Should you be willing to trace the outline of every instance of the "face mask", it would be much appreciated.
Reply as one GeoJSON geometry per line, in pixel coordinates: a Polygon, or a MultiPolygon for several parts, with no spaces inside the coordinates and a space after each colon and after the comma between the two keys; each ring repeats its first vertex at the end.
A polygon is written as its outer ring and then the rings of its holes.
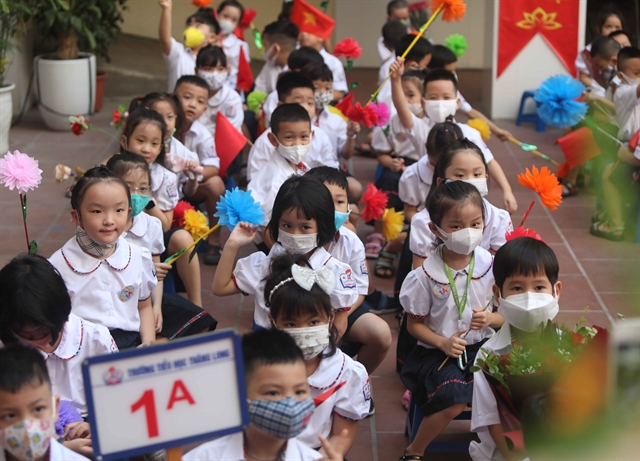
{"type": "Polygon", "coordinates": [[[487,179],[485,178],[475,178],[471,179],[463,180],[463,182],[469,183],[477,188],[479,192],[482,197],[485,197],[488,193],[487,179]]]}
{"type": "Polygon", "coordinates": [[[499,312],[509,324],[521,330],[528,332],[532,332],[539,328],[548,321],[554,319],[559,310],[558,302],[557,298],[550,294],[545,293],[525,292],[525,293],[509,296],[505,299],[500,297],[499,312]]]}
{"type": "Polygon", "coordinates": [[[336,230],[339,230],[347,220],[349,217],[351,212],[350,208],[348,212],[343,212],[335,211],[334,213],[334,217],[336,230]]]}
{"type": "Polygon", "coordinates": [[[49,449],[52,437],[56,436],[53,418],[48,419],[25,419],[13,425],[0,430],[0,445],[13,456],[22,461],[31,461],[43,457],[49,449]]]}
{"type": "Polygon", "coordinates": [[[184,41],[186,47],[192,48],[199,47],[205,40],[205,34],[200,30],[194,27],[188,27],[183,33],[184,41]]]}
{"type": "Polygon", "coordinates": [[[622,77],[624,78],[628,85],[633,86],[640,84],[640,78],[632,78],[623,73],[621,73],[622,77]]]}
{"type": "Polygon", "coordinates": [[[216,90],[220,89],[227,79],[227,72],[210,72],[198,71],[197,75],[203,79],[207,82],[208,86],[211,90],[216,90]]]}
{"type": "Polygon", "coordinates": [[[408,105],[408,109],[418,118],[423,111],[423,107],[421,103],[411,103],[409,104],[408,105]]]}
{"type": "Polygon", "coordinates": [[[454,100],[435,100],[425,101],[425,110],[429,119],[436,123],[445,123],[447,116],[454,116],[457,109],[457,100],[453,99],[454,100]]]}
{"type": "Polygon", "coordinates": [[[411,21],[408,19],[404,19],[406,20],[400,20],[401,24],[408,28],[411,26],[411,21]]]}
{"type": "Polygon", "coordinates": [[[235,29],[236,28],[236,24],[229,20],[225,19],[220,19],[218,22],[220,29],[221,33],[224,35],[228,35],[232,33],[235,29]]]}
{"type": "Polygon", "coordinates": [[[317,233],[307,234],[291,234],[281,230],[278,231],[278,241],[287,252],[295,254],[305,254],[313,250],[317,247],[317,233]]]}
{"type": "Polygon", "coordinates": [[[305,145],[283,146],[281,143],[278,147],[277,150],[283,157],[296,165],[303,161],[311,146],[310,142],[309,144],[305,145]]]}
{"type": "Polygon", "coordinates": [[[443,231],[443,230],[436,226],[438,230],[445,239],[443,244],[450,250],[461,255],[470,255],[480,243],[482,239],[482,229],[477,229],[467,228],[456,231],[449,234],[443,231]]]}
{"type": "Polygon", "coordinates": [[[75,236],[77,241],[82,250],[91,255],[95,257],[101,257],[105,255],[108,251],[116,246],[116,242],[109,244],[105,244],[99,243],[92,239],[81,226],[76,226],[75,236]]]}
{"type": "Polygon", "coordinates": [[[263,57],[265,61],[273,65],[275,63],[278,53],[276,46],[274,42],[267,50],[263,52],[263,57]],[[276,51],[272,56],[272,53],[275,49],[276,51]]]}
{"type": "Polygon", "coordinates": [[[302,351],[305,360],[310,360],[318,355],[329,345],[330,341],[329,324],[324,324],[313,327],[284,329],[284,331],[294,338],[298,346],[302,351]]]}
{"type": "Polygon", "coordinates": [[[605,81],[609,81],[614,77],[617,72],[617,71],[616,67],[612,66],[608,66],[608,67],[600,73],[602,77],[605,81]]]}
{"type": "Polygon", "coordinates": [[[150,200],[150,196],[145,196],[138,194],[131,194],[131,206],[132,210],[131,217],[134,217],[140,214],[148,204],[150,200]]]}
{"type": "Polygon", "coordinates": [[[314,95],[315,103],[317,110],[321,110],[328,106],[333,100],[333,93],[328,91],[326,92],[316,92],[314,95]]]}
{"type": "Polygon", "coordinates": [[[311,398],[299,401],[291,397],[285,397],[284,399],[277,401],[264,400],[258,399],[250,401],[248,409],[251,423],[258,429],[271,436],[282,440],[286,440],[294,438],[304,431],[311,417],[315,406],[311,398]]]}

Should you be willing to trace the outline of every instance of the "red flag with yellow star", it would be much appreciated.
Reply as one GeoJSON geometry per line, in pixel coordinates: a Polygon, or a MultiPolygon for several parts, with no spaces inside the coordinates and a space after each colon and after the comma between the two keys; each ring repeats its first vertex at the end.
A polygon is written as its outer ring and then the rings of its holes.
{"type": "Polygon", "coordinates": [[[332,32],[335,25],[335,20],[325,14],[312,6],[303,0],[294,0],[290,21],[298,26],[300,32],[308,33],[320,37],[324,40],[328,40],[332,32]]]}

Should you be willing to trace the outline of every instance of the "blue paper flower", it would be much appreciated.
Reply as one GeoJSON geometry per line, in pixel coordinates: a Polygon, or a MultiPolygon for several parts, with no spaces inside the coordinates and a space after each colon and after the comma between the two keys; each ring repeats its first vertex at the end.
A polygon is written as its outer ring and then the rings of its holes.
{"type": "Polygon", "coordinates": [[[580,97],[586,88],[581,82],[566,75],[557,75],[551,77],[544,81],[538,89],[534,98],[538,105],[537,112],[544,122],[549,125],[562,128],[570,127],[575,125],[583,119],[587,110],[587,104],[583,102],[578,102],[574,100],[580,97]]]}
{"type": "Polygon", "coordinates": [[[259,203],[255,201],[249,192],[242,191],[236,187],[231,191],[227,191],[217,204],[217,212],[213,215],[219,218],[219,224],[233,230],[239,222],[247,222],[256,225],[264,225],[264,212],[259,203]]]}

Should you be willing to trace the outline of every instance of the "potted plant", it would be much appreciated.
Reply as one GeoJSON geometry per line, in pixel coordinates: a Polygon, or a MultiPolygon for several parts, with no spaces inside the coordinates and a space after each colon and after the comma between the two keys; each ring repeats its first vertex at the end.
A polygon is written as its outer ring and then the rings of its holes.
{"type": "Polygon", "coordinates": [[[11,91],[15,88],[15,84],[11,82],[5,81],[5,73],[9,66],[10,62],[9,54],[15,49],[16,40],[24,29],[24,24],[29,18],[31,14],[31,9],[27,1],[21,0],[0,0],[0,156],[8,151],[8,140],[11,123],[13,109],[11,91]]]}
{"type": "Polygon", "coordinates": [[[73,115],[88,115],[94,112],[96,96],[96,58],[93,52],[108,58],[107,48],[114,40],[123,19],[121,12],[127,0],[38,0],[34,8],[33,15],[38,34],[44,38],[54,40],[57,46],[55,53],[37,56],[34,61],[40,112],[46,124],[52,129],[69,130],[68,116],[73,115]]]}

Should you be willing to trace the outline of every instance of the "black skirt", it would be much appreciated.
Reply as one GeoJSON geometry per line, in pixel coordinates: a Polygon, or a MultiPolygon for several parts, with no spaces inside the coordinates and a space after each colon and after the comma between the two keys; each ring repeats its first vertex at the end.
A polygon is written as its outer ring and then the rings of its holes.
{"type": "Polygon", "coordinates": [[[163,293],[162,308],[163,326],[161,331],[158,336],[170,339],[194,335],[206,331],[214,331],[217,325],[217,320],[209,314],[199,307],[180,295],[163,293]]]}
{"type": "Polygon", "coordinates": [[[436,413],[459,403],[471,403],[473,392],[473,373],[468,370],[473,363],[477,353],[486,340],[466,347],[468,365],[461,371],[457,364],[457,359],[449,358],[440,371],[438,369],[447,356],[441,349],[430,349],[417,345],[406,360],[402,369],[401,378],[407,389],[411,391],[413,401],[420,410],[423,416],[427,416],[436,413]]]}

